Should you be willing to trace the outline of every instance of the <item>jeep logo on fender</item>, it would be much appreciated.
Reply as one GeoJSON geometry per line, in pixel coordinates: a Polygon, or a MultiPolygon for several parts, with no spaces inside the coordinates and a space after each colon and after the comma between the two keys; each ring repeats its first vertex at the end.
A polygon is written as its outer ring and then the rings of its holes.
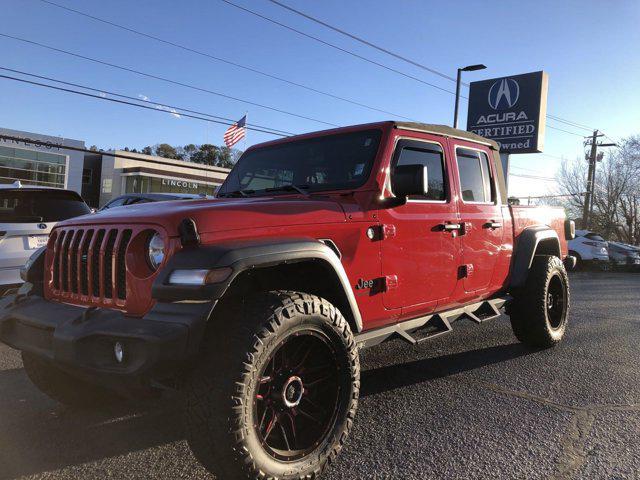
{"type": "Polygon", "coordinates": [[[469,107],[467,121],[467,130],[495,141],[500,145],[501,153],[535,153],[543,151],[548,77],[543,71],[475,82],[470,84],[469,107]]]}
{"type": "Polygon", "coordinates": [[[372,288],[374,284],[374,280],[370,280],[358,279],[358,281],[355,288],[359,290],[372,288]]]}

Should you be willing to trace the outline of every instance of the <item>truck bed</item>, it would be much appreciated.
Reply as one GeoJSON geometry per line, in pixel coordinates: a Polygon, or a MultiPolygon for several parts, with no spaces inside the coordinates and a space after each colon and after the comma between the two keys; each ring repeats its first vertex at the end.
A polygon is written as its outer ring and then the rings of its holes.
{"type": "Polygon", "coordinates": [[[563,207],[510,205],[509,208],[511,212],[513,223],[514,246],[517,245],[519,235],[525,228],[536,225],[545,225],[550,227],[557,232],[560,240],[562,258],[567,254],[567,241],[565,235],[565,226],[566,215],[563,207]]]}

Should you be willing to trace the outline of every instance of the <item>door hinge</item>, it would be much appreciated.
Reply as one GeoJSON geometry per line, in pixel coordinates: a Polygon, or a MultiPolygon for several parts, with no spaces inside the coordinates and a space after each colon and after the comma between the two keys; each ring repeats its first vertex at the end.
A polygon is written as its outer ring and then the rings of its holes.
{"type": "Polygon", "coordinates": [[[386,275],[385,278],[385,291],[387,291],[398,288],[398,280],[397,275],[386,275]]]}
{"type": "Polygon", "coordinates": [[[382,227],[382,235],[383,239],[386,239],[395,237],[397,232],[396,230],[396,226],[392,224],[384,224],[382,227]]]}
{"type": "Polygon", "coordinates": [[[473,264],[464,264],[466,265],[461,265],[458,270],[459,274],[458,275],[459,279],[468,278],[472,276],[474,271],[474,267],[473,264]]]}

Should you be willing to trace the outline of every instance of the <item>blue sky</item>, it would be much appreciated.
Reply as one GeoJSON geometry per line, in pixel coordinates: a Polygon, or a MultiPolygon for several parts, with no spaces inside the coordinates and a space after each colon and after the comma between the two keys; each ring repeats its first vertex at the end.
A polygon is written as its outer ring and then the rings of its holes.
{"type": "MultiPolygon", "coordinates": [[[[469,81],[540,70],[549,73],[548,113],[598,129],[616,138],[640,133],[640,27],[640,1],[607,1],[565,0],[428,2],[416,0],[393,2],[380,0],[338,1],[282,0],[292,6],[454,77],[457,66],[483,62],[489,69],[465,75],[469,81]]],[[[60,4],[300,83],[391,112],[430,123],[452,123],[453,96],[339,52],[271,24],[217,0],[132,0],[55,0],[60,4]]],[[[338,101],[131,34],[34,0],[3,0],[0,33],[18,36],[99,59],[341,125],[386,119],[390,116],[338,101]]],[[[0,127],[78,138],[101,147],[140,147],[151,144],[221,143],[225,127],[41,89],[0,79],[0,127]]],[[[113,69],[0,37],[0,65],[95,87],[238,119],[248,110],[249,122],[293,132],[304,132],[327,128],[324,125],[113,69]]],[[[373,50],[282,9],[265,0],[233,0],[243,6],[446,89],[455,89],[451,82],[373,50]]],[[[547,129],[545,155],[512,156],[513,173],[553,177],[562,157],[571,158],[584,155],[581,137],[547,129]]],[[[514,177],[509,192],[518,195],[546,194],[554,183],[514,177]]],[[[249,132],[246,146],[275,137],[249,132]]],[[[589,132],[550,120],[548,124],[583,135],[589,132]]],[[[466,105],[463,100],[460,125],[466,125],[466,105]]]]}

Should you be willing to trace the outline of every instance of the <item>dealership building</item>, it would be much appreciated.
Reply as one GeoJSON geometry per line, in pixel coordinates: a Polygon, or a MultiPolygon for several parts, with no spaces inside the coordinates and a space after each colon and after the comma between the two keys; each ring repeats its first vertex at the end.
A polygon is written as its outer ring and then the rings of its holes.
{"type": "Polygon", "coordinates": [[[229,169],[118,150],[110,152],[84,152],[72,149],[86,149],[84,141],[5,129],[0,128],[0,183],[12,183],[17,180],[26,185],[69,189],[80,193],[91,207],[100,207],[113,198],[126,193],[183,193],[212,195],[227,176],[229,169]],[[33,141],[45,142],[52,145],[47,146],[35,145],[33,141]]]}

